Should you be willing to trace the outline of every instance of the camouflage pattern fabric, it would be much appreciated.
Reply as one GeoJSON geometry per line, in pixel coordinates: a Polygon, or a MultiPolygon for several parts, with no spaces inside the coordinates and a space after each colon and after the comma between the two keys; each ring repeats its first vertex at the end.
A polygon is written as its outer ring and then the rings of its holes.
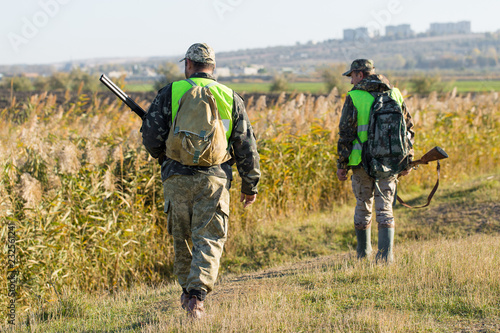
{"type": "Polygon", "coordinates": [[[179,175],[170,177],[164,181],[165,210],[168,214],[168,232],[173,236],[175,253],[174,272],[182,288],[187,291],[202,290],[208,293],[213,289],[218,273],[220,260],[227,237],[229,208],[229,192],[230,180],[199,173],[191,176],[179,175]]]}
{"type": "Polygon", "coordinates": [[[352,72],[355,71],[360,71],[369,72],[370,74],[374,73],[375,68],[373,62],[373,60],[367,59],[357,59],[352,62],[352,63],[349,70],[342,74],[344,76],[351,76],[352,72]]]}
{"type": "Polygon", "coordinates": [[[386,178],[400,173],[408,168],[410,160],[408,156],[410,152],[411,146],[408,139],[407,127],[405,121],[405,117],[398,101],[403,99],[396,88],[390,91],[382,93],[375,93],[374,100],[370,113],[367,142],[362,146],[362,166],[372,178],[379,179],[386,178]]]}
{"type": "MultiPolygon", "coordinates": [[[[260,178],[259,156],[257,150],[255,136],[241,97],[235,93],[232,112],[233,122],[233,127],[230,139],[232,159],[220,165],[208,167],[185,166],[178,162],[167,158],[162,162],[161,173],[163,181],[174,175],[192,175],[201,173],[231,180],[232,176],[231,166],[236,163],[237,169],[242,181],[241,192],[250,195],[257,194],[257,185],[260,178]]],[[[143,144],[154,159],[163,156],[165,152],[165,142],[172,124],[172,85],[170,84],[161,89],[151,105],[145,118],[141,129],[143,138],[143,144]]],[[[200,77],[214,79],[212,75],[205,73],[196,73],[191,77],[200,77]]]]}
{"type": "MultiPolygon", "coordinates": [[[[185,166],[178,162],[165,157],[166,148],[165,143],[172,125],[172,85],[170,84],[160,90],[151,105],[141,127],[144,145],[151,156],[160,160],[161,166],[161,174],[164,186],[165,210],[168,214],[168,229],[174,240],[175,259],[174,270],[180,284],[190,295],[195,291],[204,291],[196,295],[201,297],[212,290],[218,273],[220,259],[227,236],[229,209],[229,190],[232,178],[232,165],[236,164],[242,183],[241,192],[248,195],[257,194],[257,185],[260,178],[259,157],[254,133],[246,112],[242,98],[234,92],[232,115],[233,126],[229,142],[231,149],[231,159],[223,164],[209,167],[185,166]]],[[[216,80],[212,75],[205,73],[195,73],[191,78],[198,77],[216,80]]]]}
{"type": "Polygon", "coordinates": [[[184,58],[179,61],[181,62],[187,59],[192,60],[192,61],[201,63],[214,64],[215,66],[215,52],[211,47],[204,43],[196,43],[191,45],[187,51],[184,58]]]}
{"type": "MultiPolygon", "coordinates": [[[[373,204],[375,201],[376,218],[379,228],[395,228],[392,206],[396,189],[396,176],[378,180],[378,190],[376,187],[374,179],[368,176],[363,168],[358,165],[352,168],[353,174],[351,178],[352,182],[352,189],[357,201],[354,219],[355,228],[361,230],[369,229],[372,219],[372,212],[373,204]]],[[[347,169],[350,155],[353,148],[352,143],[357,136],[357,111],[350,96],[347,96],[343,108],[339,125],[338,156],[337,165],[338,169],[347,169]]],[[[352,90],[363,90],[369,92],[383,92],[393,88],[389,81],[383,75],[377,74],[373,74],[368,76],[354,86],[352,90]]],[[[413,146],[414,138],[413,123],[410,115],[404,102],[403,101],[402,109],[406,122],[408,134],[410,132],[410,140],[413,146]]],[[[411,148],[410,157],[412,160],[414,154],[411,148]]]]}
{"type": "MultiPolygon", "coordinates": [[[[353,148],[352,142],[357,138],[357,109],[355,108],[351,97],[347,95],[343,108],[339,126],[339,137],[337,149],[338,156],[337,165],[337,169],[347,169],[348,167],[349,157],[353,148]]],[[[383,92],[392,89],[392,86],[386,77],[380,74],[374,74],[368,76],[356,85],[354,86],[352,90],[363,90],[369,92],[383,92]]],[[[406,105],[403,101],[402,109],[407,126],[407,131],[410,133],[412,145],[414,141],[414,137],[413,124],[411,116],[407,109],[406,105]]],[[[414,153],[412,148],[410,151],[410,158],[413,159],[414,153]]]]}
{"type": "Polygon", "coordinates": [[[378,180],[378,190],[375,184],[375,180],[368,175],[363,168],[354,168],[352,178],[352,189],[357,201],[355,211],[354,220],[355,228],[359,230],[364,230],[370,228],[372,217],[372,212],[373,202],[375,202],[376,220],[378,224],[379,228],[395,228],[392,206],[396,189],[396,177],[392,177],[378,180]]]}

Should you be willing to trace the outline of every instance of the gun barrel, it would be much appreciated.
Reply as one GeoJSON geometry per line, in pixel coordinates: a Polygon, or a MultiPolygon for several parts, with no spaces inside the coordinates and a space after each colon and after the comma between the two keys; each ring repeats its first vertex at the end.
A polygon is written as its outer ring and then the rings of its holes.
{"type": "Polygon", "coordinates": [[[105,85],[116,95],[123,101],[124,101],[129,97],[104,74],[102,74],[100,78],[100,81],[105,85]]]}
{"type": "Polygon", "coordinates": [[[146,114],[146,112],[133,100],[126,94],[114,83],[104,74],[102,74],[99,80],[119,98],[134,112],[142,119],[146,114]]]}

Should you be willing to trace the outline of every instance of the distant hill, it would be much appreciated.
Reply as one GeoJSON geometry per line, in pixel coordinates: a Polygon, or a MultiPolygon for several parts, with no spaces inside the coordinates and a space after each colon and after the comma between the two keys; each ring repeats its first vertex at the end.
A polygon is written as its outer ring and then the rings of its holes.
{"type": "MultiPolygon", "coordinates": [[[[320,66],[335,63],[339,63],[347,65],[355,58],[372,58],[379,69],[398,71],[421,70],[449,70],[467,73],[474,73],[490,71],[500,72],[498,54],[500,50],[500,32],[437,36],[421,36],[408,39],[392,40],[385,38],[372,39],[353,42],[332,39],[321,42],[240,50],[217,53],[217,66],[234,68],[254,65],[263,68],[267,73],[286,70],[300,74],[306,74],[316,70],[320,66]]],[[[181,55],[165,57],[85,59],[68,63],[59,63],[48,65],[30,65],[0,66],[0,73],[7,75],[13,75],[28,72],[47,74],[57,70],[66,71],[76,67],[91,72],[98,72],[116,70],[127,70],[132,72],[138,68],[156,68],[159,64],[169,61],[177,62],[181,55]]]]}
{"type": "Polygon", "coordinates": [[[453,35],[429,37],[422,37],[400,40],[377,39],[354,42],[347,42],[340,40],[329,40],[315,44],[311,43],[302,45],[269,47],[268,48],[241,50],[232,52],[226,52],[218,54],[218,66],[235,66],[243,63],[262,65],[269,68],[275,68],[290,67],[295,68],[306,67],[316,67],[321,64],[340,63],[348,64],[355,58],[370,58],[374,60],[377,67],[394,70],[422,69],[426,70],[435,68],[448,69],[461,69],[495,67],[499,70],[497,53],[500,52],[500,34],[483,33],[481,34],[453,35]]]}

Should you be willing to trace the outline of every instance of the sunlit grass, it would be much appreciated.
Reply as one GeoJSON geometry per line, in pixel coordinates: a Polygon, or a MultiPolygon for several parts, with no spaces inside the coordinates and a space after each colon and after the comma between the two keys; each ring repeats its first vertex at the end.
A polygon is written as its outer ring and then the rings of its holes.
{"type": "MultiPolygon", "coordinates": [[[[171,239],[167,234],[159,167],[143,148],[139,131],[141,121],[115,100],[104,100],[81,94],[73,104],[67,95],[59,106],[55,96],[44,94],[17,103],[0,113],[0,212],[3,222],[1,232],[6,238],[8,221],[16,224],[18,269],[19,273],[17,309],[20,314],[53,303],[59,292],[114,292],[141,283],[155,284],[172,280],[173,249],[171,239]]],[[[343,98],[332,91],[328,96],[316,97],[299,93],[289,97],[282,95],[272,104],[264,97],[247,99],[247,109],[257,136],[263,176],[257,202],[245,211],[236,200],[232,201],[228,242],[222,265],[222,272],[246,272],[283,262],[347,250],[354,245],[349,205],[352,201],[350,183],[336,180],[336,151],[337,131],[343,98]],[[309,214],[334,212],[331,218],[312,224],[307,223],[309,214]]],[[[407,103],[416,123],[416,156],[437,145],[442,146],[451,157],[442,162],[441,184],[461,183],[470,177],[494,174],[498,171],[500,139],[500,108],[497,94],[438,96],[434,93],[427,97],[407,96],[407,103]]],[[[400,181],[400,194],[418,201],[436,180],[433,165],[423,167],[400,181]]],[[[408,226],[434,216],[401,215],[409,223],[399,231],[407,239],[429,238],[453,230],[449,225],[434,229],[424,222],[422,229],[408,226]]],[[[3,305],[7,301],[6,278],[2,274],[0,296],[3,305]]],[[[239,181],[235,181],[231,190],[233,199],[238,195],[239,181]]],[[[477,227],[488,232],[497,232],[486,222],[477,227]]],[[[471,230],[457,228],[453,232],[459,236],[471,230]]],[[[447,217],[457,219],[456,212],[446,211],[447,217]]],[[[6,246],[0,258],[6,263],[6,246]]],[[[464,198],[455,205],[467,205],[464,198]]],[[[148,101],[139,101],[146,109],[148,101]]]]}
{"type": "Polygon", "coordinates": [[[350,254],[338,254],[243,275],[225,275],[217,286],[217,290],[206,299],[207,318],[198,322],[189,320],[179,304],[179,286],[171,284],[156,287],[140,286],[112,295],[93,295],[65,291],[58,301],[39,311],[30,312],[27,318],[18,324],[18,331],[34,332],[89,331],[168,332],[253,332],[307,332],[316,331],[349,332],[439,332],[476,331],[493,332],[499,329],[500,311],[500,285],[498,278],[500,271],[500,240],[498,236],[478,235],[455,240],[437,240],[406,243],[397,247],[398,254],[393,265],[377,265],[372,261],[358,261],[350,254]]]}

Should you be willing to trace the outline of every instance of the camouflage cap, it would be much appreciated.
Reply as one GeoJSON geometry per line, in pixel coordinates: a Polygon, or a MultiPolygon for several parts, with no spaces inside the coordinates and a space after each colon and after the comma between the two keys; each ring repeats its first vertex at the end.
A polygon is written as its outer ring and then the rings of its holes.
{"type": "Polygon", "coordinates": [[[352,62],[350,69],[346,72],[341,75],[346,76],[351,76],[352,71],[361,71],[374,72],[375,66],[374,68],[373,60],[367,59],[357,59],[352,62]]]}
{"type": "Polygon", "coordinates": [[[200,63],[215,64],[215,52],[211,47],[204,43],[196,43],[191,45],[187,51],[184,58],[179,61],[181,62],[187,59],[200,63]]]}

